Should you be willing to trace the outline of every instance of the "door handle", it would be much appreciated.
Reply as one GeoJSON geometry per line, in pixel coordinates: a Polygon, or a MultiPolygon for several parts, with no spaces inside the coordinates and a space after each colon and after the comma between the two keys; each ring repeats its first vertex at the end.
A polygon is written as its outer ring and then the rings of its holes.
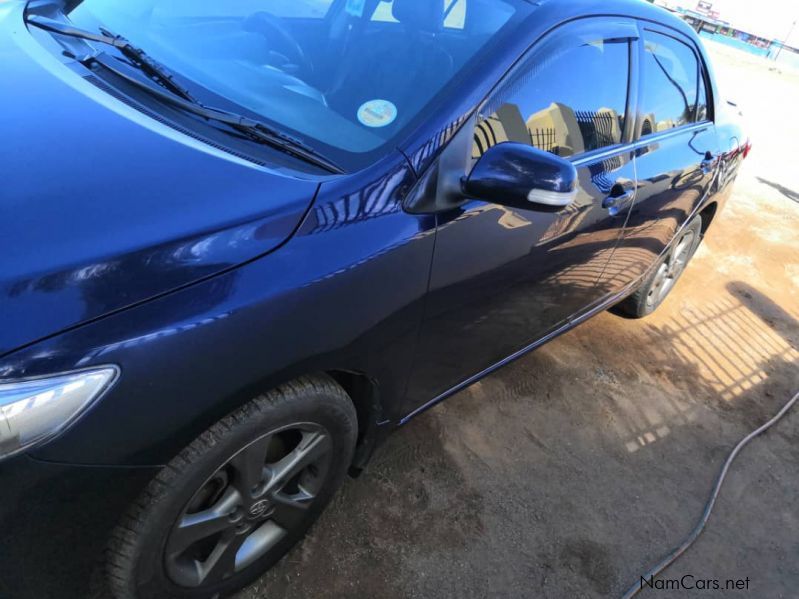
{"type": "Polygon", "coordinates": [[[602,207],[610,211],[612,216],[615,216],[628,202],[634,198],[635,194],[635,189],[630,189],[618,195],[610,195],[603,200],[602,207]]]}
{"type": "Polygon", "coordinates": [[[704,174],[710,174],[713,170],[715,166],[716,162],[716,157],[712,153],[708,151],[705,155],[705,159],[700,163],[700,168],[704,174]]]}

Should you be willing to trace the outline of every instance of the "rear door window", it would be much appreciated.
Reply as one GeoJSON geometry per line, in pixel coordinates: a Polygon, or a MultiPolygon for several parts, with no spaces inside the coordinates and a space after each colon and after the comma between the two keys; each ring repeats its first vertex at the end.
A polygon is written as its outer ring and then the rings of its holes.
{"type": "Polygon", "coordinates": [[[644,34],[644,51],[642,69],[642,85],[640,103],[641,120],[639,124],[639,132],[642,137],[704,120],[707,116],[707,102],[705,85],[702,71],[696,54],[690,46],[670,36],[647,30],[644,34]]]}

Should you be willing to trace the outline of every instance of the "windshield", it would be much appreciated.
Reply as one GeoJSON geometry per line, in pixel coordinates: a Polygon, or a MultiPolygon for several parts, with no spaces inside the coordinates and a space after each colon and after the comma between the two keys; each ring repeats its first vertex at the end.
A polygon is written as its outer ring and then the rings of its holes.
{"type": "Polygon", "coordinates": [[[520,6],[514,0],[241,0],[222,2],[217,0],[85,0],[69,11],[69,18],[78,26],[96,31],[101,25],[123,36],[174,72],[251,112],[346,166],[362,166],[392,145],[421,117],[445,88],[490,43],[495,43],[520,6]]]}

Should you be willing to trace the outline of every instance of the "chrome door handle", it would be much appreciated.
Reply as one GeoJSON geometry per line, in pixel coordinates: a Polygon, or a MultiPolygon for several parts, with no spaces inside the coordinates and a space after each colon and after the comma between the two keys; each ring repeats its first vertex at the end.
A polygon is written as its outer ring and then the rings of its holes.
{"type": "Polygon", "coordinates": [[[617,212],[619,209],[633,198],[636,190],[630,189],[619,195],[612,195],[605,198],[602,204],[603,208],[610,210],[616,209],[617,212]]]}
{"type": "Polygon", "coordinates": [[[704,174],[708,174],[712,172],[716,164],[716,158],[711,152],[707,152],[704,160],[700,164],[701,169],[704,174]]]}

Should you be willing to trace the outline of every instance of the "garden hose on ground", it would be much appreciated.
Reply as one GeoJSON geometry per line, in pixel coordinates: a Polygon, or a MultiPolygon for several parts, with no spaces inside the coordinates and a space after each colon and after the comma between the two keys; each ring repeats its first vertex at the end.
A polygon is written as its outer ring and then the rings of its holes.
{"type": "MultiPolygon", "coordinates": [[[[640,578],[644,580],[656,577],[683,554],[697,539],[703,531],[709,519],[719,494],[721,488],[731,464],[741,450],[753,439],[767,430],[783,418],[799,399],[799,393],[796,393],[773,418],[743,438],[730,453],[721,470],[714,488],[704,510],[702,517],[697,525],[681,545],[640,578]]],[[[629,588],[622,599],[630,599],[642,590],[643,586],[640,581],[629,588]]]]}

